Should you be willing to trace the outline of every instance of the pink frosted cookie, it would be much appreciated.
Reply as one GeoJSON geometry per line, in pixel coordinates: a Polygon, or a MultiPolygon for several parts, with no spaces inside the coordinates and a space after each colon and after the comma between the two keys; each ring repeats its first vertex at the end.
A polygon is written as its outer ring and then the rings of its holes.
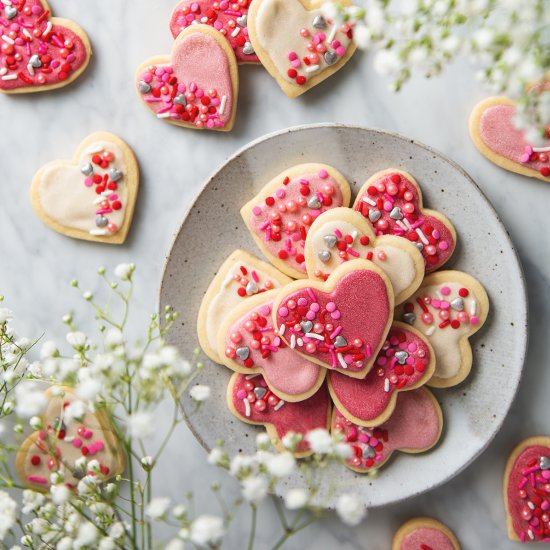
{"type": "Polygon", "coordinates": [[[421,254],[415,245],[402,238],[388,235],[376,237],[371,225],[362,215],[352,209],[343,207],[329,210],[318,217],[311,226],[306,239],[305,254],[306,266],[309,277],[326,280],[332,271],[340,264],[353,259],[362,258],[372,261],[386,273],[392,284],[397,305],[410,296],[419,286],[424,276],[424,262],[421,254]]]}
{"type": "Polygon", "coordinates": [[[225,365],[237,372],[248,374],[261,372],[270,389],[280,398],[292,402],[302,401],[310,397],[318,391],[326,376],[326,369],[294,352],[279,336],[277,329],[273,326],[272,315],[273,300],[278,291],[273,290],[250,298],[228,314],[218,333],[218,351],[225,365]]]}
{"type": "Polygon", "coordinates": [[[386,274],[371,262],[364,260],[353,260],[338,267],[325,282],[307,280],[294,282],[282,288],[276,296],[273,307],[273,319],[281,338],[298,353],[328,369],[333,369],[355,378],[364,378],[371,368],[391,326],[394,302],[393,290],[386,274]]]}
{"type": "Polygon", "coordinates": [[[314,220],[323,212],[329,209],[349,205],[351,193],[349,185],[344,176],[331,166],[315,163],[309,163],[295,166],[284,171],[272,180],[250,201],[242,207],[241,214],[254,239],[267,258],[279,269],[293,278],[306,278],[306,271],[304,249],[307,233],[314,220]]]}
{"type": "Polygon", "coordinates": [[[456,245],[456,233],[450,221],[439,212],[423,208],[423,201],[420,187],[411,175],[403,171],[389,169],[374,174],[364,185],[359,192],[353,207],[371,222],[377,235],[395,235],[407,239],[415,244],[421,251],[425,261],[426,272],[430,272],[439,268],[451,257],[456,245]]]}
{"type": "Polygon", "coordinates": [[[24,93],[44,91],[66,86],[78,78],[88,66],[92,52],[88,38],[84,30],[74,22],[63,18],[52,17],[46,0],[1,0],[0,5],[0,34],[2,38],[0,73],[0,92],[9,93],[24,93]]]}
{"type": "Polygon", "coordinates": [[[526,439],[516,446],[508,459],[504,476],[504,499],[507,517],[507,525],[508,535],[511,540],[525,542],[550,542],[550,437],[540,436],[526,439]]]}
{"type": "MultiPolygon", "coordinates": [[[[264,425],[275,446],[281,451],[285,449],[281,441],[286,434],[291,432],[305,436],[309,432],[318,428],[328,429],[330,423],[331,405],[327,389],[324,385],[309,399],[295,403],[288,403],[272,394],[261,375],[245,375],[236,373],[232,376],[228,386],[228,406],[232,413],[241,420],[249,424],[264,425]]],[[[297,447],[296,456],[308,456],[311,452],[306,441],[302,440],[297,447]]]]}
{"type": "Polygon", "coordinates": [[[369,428],[357,425],[349,420],[335,407],[332,419],[332,429],[343,433],[344,439],[351,447],[355,456],[345,463],[347,467],[359,473],[363,473],[375,468],[380,468],[390,457],[393,452],[397,450],[408,453],[420,453],[428,450],[436,444],[440,437],[442,429],[442,413],[440,407],[432,393],[423,387],[412,391],[401,393],[398,397],[396,406],[392,415],[387,422],[377,427],[369,428]]]}
{"type": "MultiPolygon", "coordinates": [[[[478,150],[492,162],[507,170],[546,181],[550,181],[550,135],[548,131],[545,143],[534,146],[527,142],[523,132],[515,127],[513,121],[516,111],[515,102],[505,97],[490,97],[479,103],[472,112],[469,123],[470,134],[478,150]]],[[[549,89],[544,93],[550,93],[549,89]]]]}
{"type": "Polygon", "coordinates": [[[457,385],[467,377],[472,367],[472,350],[468,339],[483,326],[487,318],[489,307],[489,299],[483,287],[476,279],[465,273],[457,271],[441,271],[427,276],[418,290],[408,301],[397,308],[395,314],[396,319],[410,324],[427,337],[434,350],[436,362],[435,374],[427,384],[434,387],[444,388],[457,385]]]}
{"type": "Polygon", "coordinates": [[[247,23],[248,11],[251,0],[240,0],[233,2],[226,0],[183,0],[177,5],[172,14],[170,25],[171,32],[175,38],[186,28],[193,24],[200,23],[210,25],[226,37],[234,51],[238,62],[258,64],[259,62],[249,38],[247,23]]]}
{"type": "Polygon", "coordinates": [[[394,536],[392,544],[392,550],[460,550],[460,545],[453,532],[447,526],[432,518],[426,517],[417,517],[409,520],[400,527],[394,536]]]}
{"type": "Polygon", "coordinates": [[[373,367],[364,379],[355,379],[335,371],[328,372],[328,385],[332,400],[341,414],[356,424],[369,427],[377,426],[387,421],[394,411],[399,393],[415,389],[426,383],[431,377],[435,368],[434,355],[430,345],[419,332],[405,324],[394,322],[373,367]]]}
{"type": "Polygon", "coordinates": [[[177,125],[195,129],[230,131],[233,126],[236,114],[238,90],[238,73],[235,55],[229,43],[218,31],[208,25],[198,24],[187,27],[174,42],[171,55],[151,58],[138,68],[136,76],[136,89],[141,100],[157,117],[177,125]]]}

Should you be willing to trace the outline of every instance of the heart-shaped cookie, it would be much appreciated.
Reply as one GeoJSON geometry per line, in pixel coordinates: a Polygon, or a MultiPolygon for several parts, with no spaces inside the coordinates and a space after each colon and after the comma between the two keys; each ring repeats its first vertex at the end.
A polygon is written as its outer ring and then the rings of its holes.
{"type": "Polygon", "coordinates": [[[307,280],[293,282],[279,290],[273,304],[273,318],[280,337],[298,353],[326,368],[333,369],[355,378],[364,378],[371,368],[384,342],[392,321],[394,299],[392,286],[386,274],[374,264],[366,260],[353,260],[338,267],[325,282],[307,280]]]}
{"type": "Polygon", "coordinates": [[[334,409],[332,420],[332,429],[342,432],[345,442],[349,443],[353,451],[353,457],[345,462],[346,466],[359,473],[367,472],[373,468],[377,469],[384,465],[394,451],[398,450],[407,453],[420,453],[428,450],[434,446],[440,438],[443,422],[441,409],[432,393],[424,387],[412,391],[401,393],[398,397],[396,406],[392,415],[386,423],[372,429],[357,425],[345,418],[338,409],[334,409]]]}
{"type": "Polygon", "coordinates": [[[394,411],[399,393],[415,389],[426,383],[431,377],[435,368],[435,362],[433,350],[427,341],[419,332],[405,324],[394,322],[373,367],[364,379],[359,380],[334,371],[328,372],[328,387],[335,406],[346,418],[356,424],[369,427],[375,427],[387,421],[394,411]]]}
{"type": "Polygon", "coordinates": [[[460,545],[455,535],[447,526],[432,518],[426,517],[417,517],[409,520],[401,526],[395,534],[392,543],[392,550],[461,550],[460,545]]]}
{"type": "Polygon", "coordinates": [[[119,245],[125,241],[131,224],[139,185],[139,171],[137,161],[130,147],[115,135],[105,132],[98,132],[89,136],[80,144],[72,161],[53,161],[42,167],[34,176],[31,189],[31,199],[34,210],[44,223],[62,234],[79,239],[119,245]]]}
{"type": "Polygon", "coordinates": [[[353,259],[364,258],[373,262],[387,274],[393,286],[396,304],[400,303],[410,296],[419,286],[424,276],[424,263],[421,253],[415,245],[404,239],[389,235],[376,237],[371,225],[362,215],[350,208],[335,208],[322,214],[314,221],[307,234],[305,250],[305,258],[308,277],[325,279],[342,263],[353,259]]]}
{"type": "Polygon", "coordinates": [[[250,298],[229,313],[223,323],[218,335],[218,351],[225,365],[237,372],[248,374],[261,372],[270,389],[280,398],[291,402],[303,401],[316,393],[324,381],[327,370],[306,359],[289,348],[279,336],[272,322],[272,314],[273,300],[278,291],[274,290],[250,298]]]}
{"type": "Polygon", "coordinates": [[[489,309],[489,301],[486,291],[478,281],[466,273],[455,271],[442,271],[428,275],[418,290],[409,300],[396,309],[395,319],[408,323],[425,335],[433,348],[436,361],[435,373],[427,385],[439,388],[453,387],[463,381],[469,375],[472,365],[472,351],[468,338],[478,331],[486,321],[489,309]]]}
{"type": "Polygon", "coordinates": [[[66,425],[64,419],[64,411],[67,406],[79,399],[72,389],[65,387],[49,388],[45,394],[48,399],[48,405],[42,417],[44,428],[30,435],[23,443],[16,455],[16,470],[22,482],[30,488],[41,491],[50,490],[50,474],[59,471],[63,473],[66,486],[74,489],[80,480],[87,472],[75,469],[75,463],[78,458],[85,457],[89,460],[96,459],[99,463],[100,471],[93,473],[107,480],[123,473],[125,468],[125,455],[114,433],[109,415],[103,409],[93,413],[86,411],[81,421],[76,420],[66,425]]]}
{"type": "Polygon", "coordinates": [[[507,462],[504,477],[504,500],[507,517],[507,525],[508,535],[511,540],[524,542],[550,542],[550,437],[540,436],[529,438],[521,442],[512,452],[507,462]]]}
{"type": "Polygon", "coordinates": [[[352,27],[348,24],[338,25],[324,17],[320,8],[322,2],[315,0],[254,0],[250,5],[248,17],[248,28],[253,47],[262,64],[276,81],[289,98],[297,97],[324,80],[343,67],[353,54],[356,48],[352,38],[352,27]]]}
{"type": "Polygon", "coordinates": [[[52,17],[46,0],[3,0],[0,4],[0,34],[2,38],[0,77],[0,92],[9,93],[24,93],[44,91],[66,86],[78,78],[88,66],[92,52],[88,37],[82,28],[74,22],[63,18],[52,17]]]}
{"type": "Polygon", "coordinates": [[[204,352],[214,361],[218,363],[223,363],[223,359],[217,354],[217,339],[220,332],[220,328],[228,313],[232,311],[246,299],[259,293],[277,288],[289,283],[291,279],[270,265],[242,250],[236,250],[227,259],[219,269],[207,290],[200,306],[197,323],[199,342],[204,352]]]}
{"type": "MultiPolygon", "coordinates": [[[[523,131],[516,128],[513,121],[516,114],[516,107],[513,101],[505,97],[490,97],[477,104],[471,114],[469,124],[470,134],[478,150],[491,161],[501,167],[514,172],[546,181],[550,181],[550,133],[545,145],[534,147],[526,141],[523,131]]],[[[544,93],[550,93],[549,89],[544,93]]]]}
{"type": "Polygon", "coordinates": [[[234,50],[238,63],[245,64],[258,64],[259,62],[249,38],[247,23],[249,6],[252,0],[240,0],[232,2],[228,0],[184,0],[177,5],[172,14],[170,24],[171,31],[175,39],[185,28],[197,23],[206,24],[211,26],[225,36],[234,50]]]}
{"type": "Polygon", "coordinates": [[[426,271],[430,272],[439,268],[451,257],[456,245],[456,233],[450,221],[439,212],[423,208],[423,202],[420,187],[411,175],[403,171],[388,169],[375,174],[366,182],[357,195],[354,208],[370,221],[377,235],[394,235],[405,238],[414,243],[421,251],[424,257],[426,271]]]}
{"type": "MultiPolygon", "coordinates": [[[[318,428],[328,429],[330,425],[331,405],[327,389],[324,385],[312,396],[308,399],[297,403],[288,403],[272,394],[261,375],[245,375],[236,373],[231,378],[228,386],[227,395],[229,409],[239,419],[247,423],[257,425],[264,425],[268,433],[274,442],[275,447],[282,451],[286,450],[281,441],[284,436],[290,432],[304,436],[309,432],[318,428]]],[[[312,454],[306,441],[302,440],[297,446],[295,456],[302,457],[312,454]]]]}
{"type": "Polygon", "coordinates": [[[277,176],[266,185],[261,190],[254,198],[242,207],[241,214],[256,243],[269,260],[281,271],[294,278],[307,278],[304,251],[307,233],[312,223],[320,214],[328,209],[349,205],[351,194],[350,187],[344,176],[331,166],[315,163],[309,163],[291,167],[277,176]]]}
{"type": "Polygon", "coordinates": [[[206,129],[224,131],[230,131],[233,126],[236,114],[238,90],[238,74],[236,58],[231,46],[219,31],[207,25],[197,24],[186,28],[175,40],[170,56],[160,56],[148,59],[137,71],[136,80],[136,90],[143,103],[159,118],[180,126],[196,129],[206,129]]]}

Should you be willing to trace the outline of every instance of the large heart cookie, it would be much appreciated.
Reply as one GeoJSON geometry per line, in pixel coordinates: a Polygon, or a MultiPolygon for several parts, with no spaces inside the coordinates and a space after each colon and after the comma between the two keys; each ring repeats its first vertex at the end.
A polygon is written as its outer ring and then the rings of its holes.
{"type": "Polygon", "coordinates": [[[297,352],[326,368],[333,369],[355,378],[364,378],[373,365],[391,326],[394,302],[393,290],[387,275],[374,264],[365,260],[354,260],[339,266],[325,282],[307,280],[294,282],[282,288],[275,299],[273,307],[273,318],[280,337],[297,352]]]}
{"type": "Polygon", "coordinates": [[[508,535],[511,540],[524,542],[550,542],[550,437],[540,436],[529,438],[521,442],[512,452],[507,462],[504,477],[504,499],[507,517],[507,525],[508,535]]]}
{"type": "Polygon", "coordinates": [[[366,182],[357,195],[354,208],[370,221],[377,235],[394,235],[405,238],[416,244],[424,256],[426,271],[430,272],[439,268],[451,257],[456,245],[456,233],[450,221],[439,212],[423,208],[423,202],[420,187],[411,175],[403,171],[388,169],[375,174],[366,182]]]}
{"type": "Polygon", "coordinates": [[[254,239],[267,258],[281,271],[294,278],[303,278],[307,277],[304,251],[306,237],[311,225],[320,214],[328,209],[349,205],[351,193],[349,185],[344,176],[331,166],[315,163],[309,163],[295,166],[284,171],[264,186],[256,196],[241,208],[241,214],[254,239]]]}
{"type": "MultiPolygon", "coordinates": [[[[469,123],[470,134],[478,150],[491,161],[501,167],[514,172],[546,181],[550,181],[550,138],[543,146],[535,147],[528,143],[523,132],[515,127],[513,120],[516,114],[516,107],[513,101],[505,97],[490,97],[479,103],[472,112],[469,123]]],[[[550,93],[549,89],[544,93],[550,93]]]]}
{"type": "Polygon", "coordinates": [[[309,278],[320,278],[324,280],[342,263],[353,259],[364,258],[373,262],[387,274],[393,286],[396,304],[400,303],[410,296],[419,286],[424,276],[424,263],[421,253],[415,245],[404,239],[389,235],[376,237],[370,223],[360,214],[349,208],[335,208],[322,214],[314,221],[307,234],[305,250],[305,260],[309,278]]]}
{"type": "Polygon", "coordinates": [[[228,131],[232,129],[236,114],[238,90],[238,73],[235,55],[229,43],[218,31],[208,25],[198,24],[187,27],[174,42],[171,55],[151,58],[141,65],[136,74],[136,89],[141,100],[157,117],[177,125],[197,129],[228,131]]]}
{"type": "MultiPolygon", "coordinates": [[[[260,375],[253,375],[247,376],[235,373],[231,378],[228,386],[227,395],[229,409],[235,416],[246,423],[265,426],[276,447],[281,451],[285,450],[281,441],[286,434],[290,432],[304,436],[309,432],[318,428],[328,429],[330,425],[331,405],[327,389],[324,385],[312,396],[308,399],[297,403],[288,403],[280,399],[270,392],[267,384],[260,375]]],[[[307,443],[304,439],[298,444],[295,455],[300,457],[312,454],[307,443]]]]}
{"type": "Polygon", "coordinates": [[[52,17],[46,0],[1,0],[0,5],[0,33],[2,40],[0,74],[0,91],[7,93],[23,93],[44,91],[65,86],[77,79],[87,67],[92,53],[87,35],[79,25],[67,19],[52,17]]]}
{"type": "Polygon", "coordinates": [[[228,0],[184,0],[175,7],[171,17],[170,28],[175,39],[185,28],[198,23],[210,25],[225,36],[235,52],[236,58],[239,63],[249,63],[258,64],[259,62],[249,38],[247,23],[248,11],[251,0],[240,0],[232,2],[228,0]]]}
{"type": "Polygon", "coordinates": [[[394,536],[391,550],[461,550],[460,545],[455,535],[447,526],[432,518],[428,517],[417,517],[409,520],[400,527],[394,536]]]}
{"type": "Polygon", "coordinates": [[[337,25],[324,17],[320,8],[322,2],[314,0],[254,0],[250,5],[248,17],[248,26],[252,44],[261,62],[289,98],[297,97],[324,80],[343,67],[355,52],[355,45],[352,39],[352,29],[349,24],[337,25]]]}
{"type": "Polygon", "coordinates": [[[54,392],[51,388],[45,393],[49,403],[42,417],[43,429],[30,435],[23,443],[16,455],[16,470],[23,483],[30,488],[41,491],[47,491],[50,486],[50,474],[59,471],[63,473],[66,486],[75,488],[80,478],[88,472],[75,469],[75,461],[82,456],[89,460],[96,459],[99,463],[99,472],[92,473],[105,479],[109,479],[123,473],[125,466],[125,455],[114,433],[110,418],[104,410],[99,410],[94,413],[86,411],[82,420],[75,420],[67,425],[64,420],[64,412],[66,407],[79,399],[71,389],[66,387],[57,387],[54,392]]]}
{"type": "Polygon", "coordinates": [[[408,453],[418,453],[426,451],[433,447],[438,441],[441,435],[443,423],[441,408],[432,393],[425,388],[420,388],[413,391],[403,393],[399,395],[395,409],[392,415],[386,423],[374,428],[368,428],[354,424],[344,416],[335,408],[332,419],[332,429],[343,433],[344,441],[349,444],[353,452],[352,458],[345,462],[346,466],[359,473],[363,473],[375,468],[381,468],[389,458],[395,450],[408,453]]]}
{"type": "Polygon", "coordinates": [[[112,244],[124,243],[131,224],[139,183],[139,171],[136,159],[128,145],[115,135],[104,132],[98,132],[87,137],[80,145],[72,161],[54,161],[42,167],[35,175],[32,183],[31,194],[33,208],[44,223],[63,234],[75,238],[112,244]]]}

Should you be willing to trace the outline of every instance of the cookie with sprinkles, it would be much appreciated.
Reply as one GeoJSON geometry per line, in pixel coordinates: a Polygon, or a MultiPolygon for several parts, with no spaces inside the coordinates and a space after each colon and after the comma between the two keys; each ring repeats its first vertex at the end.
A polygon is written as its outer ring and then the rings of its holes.
{"type": "Polygon", "coordinates": [[[77,79],[87,69],[92,53],[90,43],[85,31],[77,24],[70,20],[51,16],[51,10],[45,0],[1,0],[0,5],[0,35],[1,39],[0,92],[11,94],[38,92],[64,87],[77,79]]]}
{"type": "Polygon", "coordinates": [[[399,393],[416,389],[426,383],[432,377],[435,367],[435,360],[433,350],[425,338],[416,330],[403,323],[394,322],[373,367],[364,379],[355,379],[335,371],[328,372],[328,387],[335,406],[346,418],[356,424],[369,427],[377,426],[387,421],[391,416],[395,408],[399,393]]]}
{"type": "Polygon", "coordinates": [[[194,129],[230,131],[235,121],[238,95],[238,73],[236,57],[231,46],[221,33],[213,27],[203,24],[195,24],[187,27],[176,38],[170,55],[150,58],[137,69],[135,88],[140,99],[156,117],[176,125],[194,129]]]}
{"type": "MultiPolygon", "coordinates": [[[[355,52],[356,47],[353,41],[353,30],[351,24],[332,21],[324,16],[321,8],[322,2],[315,0],[254,0],[249,7],[248,26],[251,41],[254,49],[261,62],[288,97],[295,98],[323,81],[342,68],[355,52]]],[[[345,0],[343,5],[350,5],[345,0]]]]}
{"type": "Polygon", "coordinates": [[[305,248],[306,236],[314,220],[326,210],[343,206],[349,206],[351,195],[350,187],[344,176],[331,166],[317,163],[309,163],[291,167],[274,178],[260,190],[256,196],[241,208],[242,218],[257,244],[266,257],[281,271],[294,278],[306,278],[305,248]]]}
{"type": "Polygon", "coordinates": [[[389,420],[380,426],[369,428],[358,425],[349,420],[335,407],[332,417],[332,430],[342,433],[344,442],[348,443],[352,451],[352,457],[344,463],[349,468],[359,473],[366,473],[374,469],[378,469],[384,465],[395,451],[415,454],[427,451],[436,445],[440,438],[443,425],[443,421],[441,409],[434,395],[427,388],[419,388],[415,390],[399,394],[396,406],[389,420]]]}
{"type": "Polygon", "coordinates": [[[304,357],[328,369],[332,369],[354,378],[363,379],[372,367],[391,327],[394,303],[393,289],[387,275],[373,263],[366,260],[352,260],[341,265],[330,275],[326,282],[311,280],[299,280],[285,286],[278,292],[273,305],[273,321],[280,337],[289,346],[304,357]]]}
{"type": "MultiPolygon", "coordinates": [[[[550,121],[547,122],[546,136],[542,143],[535,145],[529,142],[522,131],[516,128],[513,121],[516,114],[516,105],[512,100],[506,97],[489,97],[476,105],[471,114],[469,122],[469,128],[471,137],[478,150],[493,163],[507,170],[530,177],[550,182],[550,121]]],[[[550,93],[550,83],[546,83],[545,93],[550,93]]]]}
{"type": "Polygon", "coordinates": [[[183,0],[175,8],[171,16],[170,29],[175,39],[185,28],[197,23],[206,24],[211,26],[225,36],[235,52],[238,63],[243,64],[259,64],[259,60],[255,53],[249,37],[247,24],[248,12],[251,0],[239,0],[231,2],[227,0],[183,0]]]}
{"type": "Polygon", "coordinates": [[[503,493],[506,512],[508,537],[512,540],[524,543],[537,542],[550,543],[550,437],[544,436],[539,436],[526,439],[516,446],[508,459],[504,475],[503,493]]]}
{"type": "Polygon", "coordinates": [[[90,473],[104,479],[110,479],[124,472],[125,466],[125,454],[114,432],[111,419],[105,410],[97,410],[93,413],[87,410],[81,420],[77,420],[67,423],[64,414],[67,407],[79,399],[70,387],[54,387],[47,390],[45,394],[48,399],[48,405],[42,417],[43,429],[28,436],[16,454],[16,470],[23,484],[34,490],[48,491],[50,487],[50,475],[55,472],[61,472],[66,486],[74,490],[80,479],[88,473],[87,468],[81,469],[77,467],[76,461],[83,457],[88,461],[97,460],[97,468],[90,473]]]}
{"type": "Polygon", "coordinates": [[[453,387],[463,381],[471,371],[473,359],[469,338],[481,328],[487,319],[489,308],[489,299],[485,290],[479,281],[465,273],[457,271],[440,271],[427,276],[415,294],[395,310],[395,319],[409,324],[426,336],[434,350],[436,362],[435,372],[428,385],[439,388],[453,387]]]}
{"type": "Polygon", "coordinates": [[[446,525],[430,517],[417,517],[409,520],[402,525],[395,534],[392,543],[392,550],[461,550],[460,545],[455,535],[446,525]]]}
{"type": "Polygon", "coordinates": [[[426,273],[439,268],[449,260],[455,249],[457,237],[456,232],[450,221],[442,213],[424,208],[421,189],[412,176],[406,172],[393,169],[387,169],[373,175],[364,185],[359,192],[353,207],[370,221],[377,235],[393,235],[407,239],[418,247],[424,257],[426,273]]]}
{"type": "Polygon", "coordinates": [[[79,239],[112,244],[121,244],[125,241],[131,225],[139,184],[139,170],[137,161],[133,152],[127,144],[115,135],[105,132],[97,132],[87,137],[79,146],[72,161],[58,160],[50,162],[38,170],[33,179],[31,190],[31,199],[33,208],[40,219],[47,225],[56,231],[67,236],[79,239]]]}
{"type": "MultiPolygon", "coordinates": [[[[267,432],[271,438],[275,447],[281,451],[287,450],[282,443],[283,437],[290,432],[304,436],[309,432],[318,428],[328,429],[330,425],[331,413],[331,404],[328,392],[324,385],[311,397],[303,401],[292,403],[280,399],[270,392],[266,382],[260,374],[252,377],[236,373],[231,378],[228,386],[227,395],[228,406],[233,415],[239,419],[249,424],[265,426],[267,432]]],[[[298,443],[295,454],[296,458],[310,455],[311,451],[306,441],[303,439],[298,443]]]]}
{"type": "Polygon", "coordinates": [[[363,258],[371,261],[381,268],[388,275],[394,290],[396,304],[400,303],[410,296],[419,286],[424,276],[424,261],[420,252],[416,246],[404,239],[390,235],[376,236],[370,223],[359,213],[349,208],[335,208],[320,215],[312,224],[307,235],[305,249],[305,258],[307,271],[310,278],[326,279],[338,265],[352,259],[363,258]]]}

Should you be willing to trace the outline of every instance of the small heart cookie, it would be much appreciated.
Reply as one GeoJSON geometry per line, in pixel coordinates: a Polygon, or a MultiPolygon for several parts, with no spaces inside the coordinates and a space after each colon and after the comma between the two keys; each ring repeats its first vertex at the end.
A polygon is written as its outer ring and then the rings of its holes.
{"type": "Polygon", "coordinates": [[[5,0],[0,3],[0,34],[2,38],[2,65],[0,69],[0,92],[16,94],[50,90],[65,86],[76,80],[87,69],[92,53],[90,43],[84,30],[74,22],[63,18],[50,17],[51,13],[46,0],[5,0]]]}
{"type": "Polygon", "coordinates": [[[427,337],[434,350],[436,362],[435,372],[428,385],[439,388],[453,387],[463,381],[471,371],[472,363],[472,349],[467,339],[478,331],[486,321],[489,310],[489,301],[486,291],[478,281],[466,273],[455,271],[441,271],[427,276],[418,290],[407,302],[398,307],[395,313],[395,319],[409,323],[427,337]]]}
{"type": "Polygon", "coordinates": [[[392,550],[460,550],[460,545],[455,535],[447,526],[432,518],[426,517],[417,517],[409,520],[401,526],[395,534],[392,543],[392,550]]]}
{"type": "Polygon", "coordinates": [[[345,417],[336,407],[334,410],[332,420],[332,430],[340,431],[353,451],[353,457],[345,462],[346,466],[359,473],[364,473],[374,468],[378,469],[389,459],[393,452],[397,450],[407,453],[420,453],[431,449],[438,441],[441,435],[443,423],[441,408],[432,393],[424,387],[412,391],[401,393],[398,397],[396,406],[392,415],[386,423],[374,428],[368,428],[356,425],[345,417]]]}
{"type": "Polygon", "coordinates": [[[540,436],[529,438],[521,442],[512,452],[507,462],[504,477],[504,500],[507,518],[507,528],[509,538],[514,541],[528,542],[550,542],[550,437],[540,436]]]}
{"type": "Polygon", "coordinates": [[[364,258],[373,262],[387,274],[393,286],[396,304],[400,303],[410,296],[419,286],[424,276],[424,261],[420,252],[416,246],[404,239],[388,235],[376,237],[371,225],[361,214],[349,208],[335,208],[320,215],[311,226],[307,234],[305,250],[305,259],[308,276],[325,280],[339,264],[353,259],[364,258]]]}
{"type": "Polygon", "coordinates": [[[374,174],[364,185],[359,192],[353,207],[371,222],[377,235],[393,235],[407,239],[415,244],[421,251],[425,261],[426,273],[440,268],[451,256],[456,246],[456,232],[449,220],[439,212],[423,208],[423,203],[421,189],[412,176],[405,172],[393,169],[389,169],[374,174]]]}
{"type": "Polygon", "coordinates": [[[233,126],[236,114],[238,91],[238,72],[236,58],[231,46],[219,31],[207,25],[199,24],[187,27],[176,39],[170,56],[160,56],[151,58],[138,68],[136,78],[136,89],[139,97],[149,110],[159,118],[180,126],[196,129],[205,129],[223,131],[230,131],[233,126]]]}
{"type": "Polygon", "coordinates": [[[111,419],[105,410],[99,410],[94,413],[86,411],[81,421],[75,420],[67,426],[64,421],[64,412],[66,407],[79,399],[71,388],[57,386],[55,393],[51,387],[45,393],[49,403],[42,417],[44,429],[34,433],[25,440],[16,455],[16,470],[22,482],[31,489],[42,491],[50,490],[50,475],[54,472],[61,471],[64,476],[66,487],[75,488],[79,481],[87,472],[75,469],[75,463],[78,458],[84,457],[88,460],[96,459],[99,463],[100,471],[93,474],[109,479],[123,473],[125,468],[125,456],[112,427],[111,419]]]}
{"type": "Polygon", "coordinates": [[[250,297],[265,291],[279,288],[289,283],[291,279],[270,265],[242,250],[235,250],[220,267],[216,275],[208,287],[200,306],[197,323],[198,336],[201,347],[208,357],[217,363],[223,363],[223,359],[217,352],[217,340],[220,328],[227,315],[245,300],[250,297]]]}
{"type": "MultiPolygon", "coordinates": [[[[330,425],[331,411],[331,404],[327,389],[324,385],[309,399],[295,403],[288,403],[271,393],[266,383],[260,375],[245,375],[236,373],[231,377],[228,387],[227,394],[229,410],[239,419],[247,423],[257,425],[264,425],[276,448],[282,451],[286,450],[281,441],[286,434],[290,432],[304,436],[309,432],[318,428],[328,429],[330,425]]],[[[297,447],[295,455],[300,458],[312,454],[306,441],[302,440],[297,447]]]]}
{"type": "Polygon", "coordinates": [[[435,367],[435,358],[431,346],[419,332],[403,323],[394,322],[373,367],[364,379],[359,380],[334,371],[328,372],[328,385],[332,400],[339,412],[355,424],[370,427],[375,427],[387,421],[391,416],[395,408],[399,393],[415,389],[425,384],[432,377],[435,367]]]}
{"type": "Polygon", "coordinates": [[[31,189],[32,206],[37,214],[44,223],[60,233],[74,238],[111,244],[122,244],[126,239],[132,220],[139,184],[139,170],[136,158],[128,145],[115,135],[105,132],[98,132],[89,136],[80,144],[72,161],[57,160],[49,163],[41,168],[34,176],[31,189]]]}
{"type": "Polygon", "coordinates": [[[289,168],[271,180],[255,197],[242,207],[241,214],[256,243],[269,260],[281,271],[294,278],[307,278],[304,251],[307,233],[311,225],[320,214],[329,209],[349,205],[351,194],[350,187],[344,176],[331,166],[315,163],[308,163],[289,168]]]}
{"type": "Polygon", "coordinates": [[[307,280],[293,282],[279,290],[273,304],[273,318],[280,337],[298,353],[328,369],[333,369],[355,378],[364,378],[374,363],[392,323],[394,299],[392,286],[386,274],[374,264],[365,260],[353,260],[339,266],[329,277],[326,282],[307,280]]]}
{"type": "Polygon", "coordinates": [[[355,52],[356,47],[352,39],[353,35],[352,27],[348,24],[338,25],[325,18],[320,7],[322,2],[315,0],[254,0],[250,5],[248,17],[248,27],[253,47],[262,64],[277,82],[287,96],[291,98],[297,97],[324,80],[343,67],[355,52]]]}

